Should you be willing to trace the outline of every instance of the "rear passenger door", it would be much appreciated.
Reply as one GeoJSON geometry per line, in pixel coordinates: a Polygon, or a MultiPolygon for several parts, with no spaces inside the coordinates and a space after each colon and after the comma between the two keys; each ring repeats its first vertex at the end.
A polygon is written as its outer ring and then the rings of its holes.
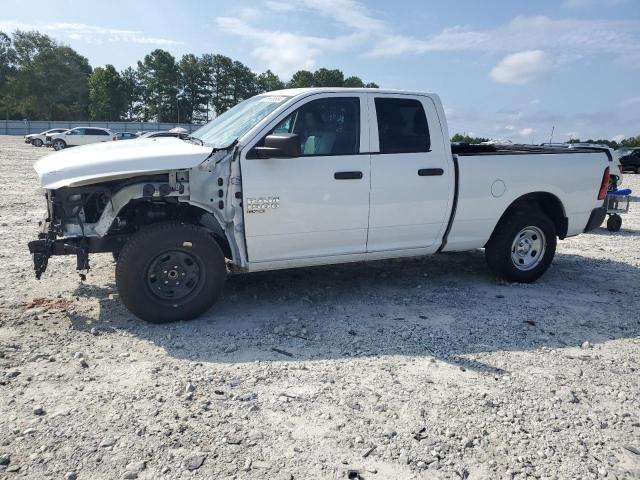
{"type": "Polygon", "coordinates": [[[111,140],[111,135],[106,131],[101,129],[91,128],[87,128],[85,131],[85,139],[84,143],[87,144],[107,141],[111,140]]]}
{"type": "Polygon", "coordinates": [[[449,217],[453,192],[452,162],[445,144],[435,103],[430,97],[371,93],[369,97],[369,109],[372,113],[371,140],[371,184],[369,230],[367,246],[367,252],[421,248],[429,247],[436,250],[449,217]]]}

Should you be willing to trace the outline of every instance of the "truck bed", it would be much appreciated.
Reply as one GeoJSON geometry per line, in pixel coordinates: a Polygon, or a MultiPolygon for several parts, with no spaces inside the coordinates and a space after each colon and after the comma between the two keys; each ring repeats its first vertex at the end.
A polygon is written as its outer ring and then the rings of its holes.
{"type": "Polygon", "coordinates": [[[513,155],[544,154],[568,154],[591,153],[600,151],[605,152],[610,155],[608,149],[595,147],[580,147],[572,148],[548,146],[526,145],[512,144],[514,145],[490,145],[476,144],[454,143],[451,145],[452,153],[461,156],[501,155],[513,155]]]}

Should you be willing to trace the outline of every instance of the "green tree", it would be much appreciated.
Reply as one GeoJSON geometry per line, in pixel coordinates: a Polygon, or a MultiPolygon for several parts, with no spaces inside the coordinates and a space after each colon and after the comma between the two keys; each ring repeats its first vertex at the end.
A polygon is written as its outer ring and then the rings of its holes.
{"type": "MultiPolygon", "coordinates": [[[[210,105],[215,115],[219,115],[234,105],[231,100],[232,94],[233,62],[230,58],[223,55],[215,54],[204,54],[202,60],[206,79],[205,82],[207,93],[207,105],[210,105]]],[[[207,119],[210,117],[207,109],[207,119]]]]}
{"type": "Polygon", "coordinates": [[[350,76],[344,80],[343,86],[346,87],[357,88],[361,88],[365,86],[364,82],[358,77],[356,76],[350,76]]]}
{"type": "Polygon", "coordinates": [[[314,75],[312,72],[305,70],[300,70],[295,72],[288,84],[288,88],[306,88],[315,86],[315,82],[314,75]]]}
{"type": "Polygon", "coordinates": [[[202,119],[206,110],[206,104],[208,100],[208,95],[206,83],[206,77],[202,61],[192,54],[186,54],[181,59],[178,66],[180,78],[180,119],[181,123],[189,123],[202,119]]]}
{"type": "Polygon", "coordinates": [[[258,89],[256,75],[245,65],[238,61],[234,61],[232,68],[232,93],[231,100],[233,105],[256,94],[258,89]]]}
{"type": "Polygon", "coordinates": [[[137,120],[140,116],[142,108],[142,90],[137,72],[131,67],[129,67],[121,72],[122,90],[125,107],[125,119],[130,120],[137,120]]]}
{"type": "Polygon", "coordinates": [[[143,61],[138,61],[138,74],[142,91],[142,98],[144,103],[143,114],[144,120],[154,119],[159,122],[175,122],[178,118],[178,67],[174,58],[168,51],[157,49],[144,57],[143,61]]]}
{"type": "Polygon", "coordinates": [[[16,31],[13,35],[13,49],[15,57],[15,70],[7,79],[5,90],[5,104],[14,118],[19,117],[54,120],[60,119],[79,120],[87,117],[88,97],[87,78],[91,73],[91,68],[86,58],[81,56],[70,47],[60,46],[50,38],[37,32],[16,31]]]}
{"type": "Polygon", "coordinates": [[[332,69],[320,68],[313,73],[314,82],[314,86],[321,87],[344,87],[344,75],[340,70],[336,69],[332,69]]]}
{"type": "Polygon", "coordinates": [[[637,136],[624,139],[620,142],[622,147],[640,147],[640,135],[637,135],[637,136]]]}
{"type": "Polygon", "coordinates": [[[266,71],[257,76],[257,87],[259,93],[272,91],[279,90],[285,88],[285,84],[281,81],[279,77],[270,70],[266,70],[266,71]]]}
{"type": "Polygon", "coordinates": [[[379,85],[373,82],[370,82],[365,85],[366,88],[379,88],[379,85]]]}
{"type": "Polygon", "coordinates": [[[89,100],[89,112],[91,120],[117,121],[121,120],[125,115],[127,109],[127,105],[122,78],[113,65],[108,64],[103,68],[98,66],[88,78],[89,100]]]}
{"type": "MultiPolygon", "coordinates": [[[[489,141],[489,139],[480,137],[473,137],[463,134],[457,133],[452,136],[451,141],[455,143],[478,144],[484,142],[489,141]]],[[[376,86],[372,88],[377,88],[376,86]]]]}

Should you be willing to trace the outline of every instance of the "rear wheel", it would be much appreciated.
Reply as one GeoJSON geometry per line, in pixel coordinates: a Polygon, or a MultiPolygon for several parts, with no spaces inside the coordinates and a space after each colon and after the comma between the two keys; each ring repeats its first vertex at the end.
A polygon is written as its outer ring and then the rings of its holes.
{"type": "Polygon", "coordinates": [[[33,146],[37,147],[41,147],[43,145],[43,141],[40,139],[36,138],[31,142],[33,146]]]}
{"type": "Polygon", "coordinates": [[[66,148],[66,143],[63,141],[65,140],[57,139],[53,142],[53,144],[52,145],[55,150],[58,151],[63,149],[66,148]]]}
{"type": "Polygon", "coordinates": [[[226,267],[223,253],[214,238],[202,228],[193,225],[176,222],[167,222],[154,225],[134,235],[124,246],[118,256],[116,270],[116,282],[121,299],[130,311],[143,320],[158,323],[192,319],[207,311],[221,295],[226,278],[226,267]]]}
{"type": "Polygon", "coordinates": [[[525,211],[513,212],[501,220],[485,248],[485,256],[490,269],[499,277],[512,282],[530,283],[538,279],[549,267],[555,254],[557,239],[554,225],[549,218],[539,211],[525,211]]]}

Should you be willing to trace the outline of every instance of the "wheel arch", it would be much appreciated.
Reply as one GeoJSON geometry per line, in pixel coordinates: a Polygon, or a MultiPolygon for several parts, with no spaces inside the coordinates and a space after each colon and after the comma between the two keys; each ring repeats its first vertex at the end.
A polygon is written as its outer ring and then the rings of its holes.
{"type": "MultiPolygon", "coordinates": [[[[140,214],[150,220],[140,225],[139,229],[141,230],[155,224],[169,220],[177,221],[198,226],[209,232],[214,238],[220,247],[226,258],[234,260],[232,249],[224,229],[214,214],[200,207],[187,202],[167,203],[169,202],[149,202],[142,199],[132,199],[119,210],[117,215],[119,218],[135,216],[140,218],[140,214]],[[153,212],[159,209],[166,209],[165,215],[154,217],[153,212]]],[[[114,222],[111,227],[113,228],[114,222]]]]}
{"type": "Polygon", "coordinates": [[[558,238],[562,239],[566,238],[568,227],[568,220],[564,206],[559,198],[555,195],[548,192],[539,191],[525,194],[517,198],[505,209],[493,230],[490,239],[492,238],[503,220],[513,212],[518,210],[533,209],[539,210],[543,213],[553,222],[558,238]]]}

